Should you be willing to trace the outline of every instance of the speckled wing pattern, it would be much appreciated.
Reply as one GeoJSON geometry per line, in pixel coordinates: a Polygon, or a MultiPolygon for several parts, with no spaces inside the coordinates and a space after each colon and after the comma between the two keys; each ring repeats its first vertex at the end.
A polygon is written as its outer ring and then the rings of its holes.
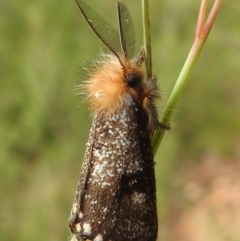
{"type": "Polygon", "coordinates": [[[137,241],[155,241],[157,238],[157,221],[156,198],[154,164],[149,135],[147,131],[147,118],[146,114],[140,105],[128,94],[126,94],[122,108],[112,114],[106,113],[95,114],[87,145],[83,166],[69,221],[69,226],[73,235],[72,240],[85,241],[124,241],[128,240],[137,241]]]}

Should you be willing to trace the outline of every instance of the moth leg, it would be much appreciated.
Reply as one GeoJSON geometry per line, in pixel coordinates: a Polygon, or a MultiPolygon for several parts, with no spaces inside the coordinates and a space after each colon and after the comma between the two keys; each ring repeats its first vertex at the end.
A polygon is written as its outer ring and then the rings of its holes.
{"type": "Polygon", "coordinates": [[[160,122],[158,123],[159,127],[160,128],[164,130],[171,130],[171,126],[170,125],[166,125],[160,122]]]}
{"type": "MultiPolygon", "coordinates": [[[[150,93],[148,94],[150,95],[152,99],[157,99],[161,98],[160,95],[159,90],[157,84],[157,78],[154,74],[149,80],[148,78],[147,84],[150,93]]],[[[163,124],[159,121],[156,122],[158,122],[157,127],[158,128],[160,128],[164,130],[169,130],[171,129],[170,125],[167,125],[163,124]]]]}
{"type": "Polygon", "coordinates": [[[154,100],[160,99],[160,93],[159,89],[157,85],[157,78],[154,74],[150,79],[148,79],[146,83],[147,87],[147,95],[144,101],[144,106],[148,114],[149,118],[149,127],[150,133],[152,133],[159,128],[163,129],[164,130],[169,130],[171,126],[167,126],[158,121],[158,117],[157,110],[154,103],[156,101],[154,100]]]}
{"type": "Polygon", "coordinates": [[[141,65],[145,59],[145,51],[143,46],[142,48],[141,46],[140,51],[137,57],[136,58],[135,63],[137,66],[141,66],[141,65]]]}

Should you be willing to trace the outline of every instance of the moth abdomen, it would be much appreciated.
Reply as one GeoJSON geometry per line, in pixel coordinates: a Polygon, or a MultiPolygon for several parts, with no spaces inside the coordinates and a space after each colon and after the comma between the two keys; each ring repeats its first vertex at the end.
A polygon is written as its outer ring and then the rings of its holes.
{"type": "MultiPolygon", "coordinates": [[[[75,233],[84,240],[95,240],[96,237],[102,237],[102,240],[120,240],[148,241],[156,239],[157,229],[157,222],[155,194],[155,183],[153,157],[152,158],[150,140],[147,130],[147,118],[144,118],[144,111],[141,106],[129,95],[126,99],[121,109],[111,114],[102,112],[94,116],[93,122],[93,126],[90,132],[89,143],[90,149],[86,152],[84,162],[88,162],[88,177],[82,195],[82,200],[78,210],[78,219],[75,223],[75,233]]],[[[83,171],[80,176],[86,176],[83,171]]]]}

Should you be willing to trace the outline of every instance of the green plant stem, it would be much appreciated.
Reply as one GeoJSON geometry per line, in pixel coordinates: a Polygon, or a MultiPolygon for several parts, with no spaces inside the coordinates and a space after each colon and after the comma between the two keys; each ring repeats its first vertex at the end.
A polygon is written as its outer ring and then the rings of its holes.
{"type": "MultiPolygon", "coordinates": [[[[205,42],[206,38],[204,39],[196,39],[191,49],[186,61],[178,78],[176,83],[170,96],[162,117],[160,122],[164,125],[168,126],[172,115],[178,101],[189,79],[189,76],[199,56],[205,42]]],[[[154,136],[152,140],[152,146],[154,155],[155,155],[157,151],[163,137],[165,133],[165,130],[161,129],[160,129],[156,131],[154,136]]]]}
{"type": "MultiPolygon", "coordinates": [[[[169,126],[170,120],[177,103],[189,79],[189,77],[196,63],[196,62],[200,55],[201,51],[213,25],[220,7],[222,0],[215,0],[214,4],[211,10],[206,22],[205,23],[205,19],[207,0],[202,0],[199,12],[198,22],[197,23],[195,40],[190,51],[186,61],[179,76],[172,92],[169,99],[160,122],[165,126],[169,126]]],[[[152,146],[154,157],[156,154],[159,146],[165,133],[165,130],[159,128],[155,133],[152,139],[152,146]]]]}
{"type": "Polygon", "coordinates": [[[151,33],[150,26],[149,7],[149,0],[142,0],[142,6],[143,24],[143,31],[144,37],[143,35],[144,41],[145,57],[146,75],[147,79],[151,78],[152,76],[152,61],[151,42],[151,33]]]}

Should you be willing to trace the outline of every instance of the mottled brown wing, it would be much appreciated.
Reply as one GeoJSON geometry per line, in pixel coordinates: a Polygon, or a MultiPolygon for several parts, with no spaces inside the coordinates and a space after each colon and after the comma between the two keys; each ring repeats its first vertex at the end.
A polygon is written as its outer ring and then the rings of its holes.
{"type": "MultiPolygon", "coordinates": [[[[88,172],[84,187],[84,190],[79,191],[82,197],[77,199],[81,204],[75,204],[77,207],[75,218],[71,225],[71,230],[76,240],[80,241],[84,240],[103,241],[107,240],[118,241],[124,241],[128,240],[139,241],[156,241],[157,231],[156,192],[155,188],[154,165],[149,136],[147,129],[147,121],[146,114],[138,104],[129,96],[128,100],[118,112],[113,114],[103,114],[95,116],[89,140],[93,140],[91,147],[87,152],[91,151],[91,153],[86,153],[85,157],[91,157],[87,168],[88,172]]],[[[82,172],[81,176],[86,176],[82,172]]]]}
{"type": "Polygon", "coordinates": [[[85,189],[86,182],[89,174],[92,155],[92,150],[95,139],[95,128],[94,121],[89,135],[89,139],[86,145],[87,146],[82,166],[81,171],[80,177],[78,183],[77,190],[76,190],[73,204],[68,221],[69,227],[71,231],[75,230],[75,225],[78,221],[79,217],[80,208],[82,201],[83,193],[85,189]]]}

